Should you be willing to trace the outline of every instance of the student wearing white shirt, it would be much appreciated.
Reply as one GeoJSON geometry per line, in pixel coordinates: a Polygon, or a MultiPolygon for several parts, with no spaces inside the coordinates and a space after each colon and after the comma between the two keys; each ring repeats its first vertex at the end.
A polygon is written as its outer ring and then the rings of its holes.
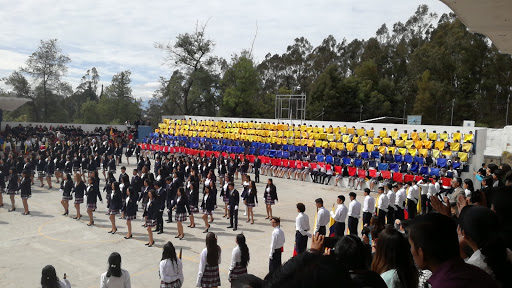
{"type": "Polygon", "coordinates": [[[389,206],[389,202],[388,198],[384,192],[384,187],[378,187],[378,195],[379,193],[377,206],[378,210],[377,214],[378,216],[378,220],[382,227],[386,226],[385,225],[385,221],[389,206]]]}
{"type": "Polygon", "coordinates": [[[219,265],[221,262],[221,248],[217,244],[217,239],[216,235],[212,232],[208,232],[206,236],[206,248],[203,249],[200,255],[200,259],[198,275],[196,285],[196,287],[216,287],[221,285],[219,271],[219,265]]]}
{"type": "Polygon", "coordinates": [[[330,221],[330,215],[328,210],[324,207],[323,206],[323,202],[322,198],[317,198],[315,201],[317,209],[317,219],[316,228],[314,234],[319,233],[325,236],[326,234],[326,226],[330,221]]]}
{"type": "Polygon", "coordinates": [[[342,237],[344,234],[346,224],[345,223],[348,212],[348,208],[344,205],[345,199],[344,195],[339,195],[337,198],[337,202],[338,206],[335,213],[331,211],[330,215],[335,221],[335,236],[342,237]]]}
{"type": "Polygon", "coordinates": [[[70,283],[66,278],[66,274],[64,274],[64,278],[65,279],[61,280],[57,277],[55,268],[51,265],[47,265],[42,269],[41,286],[42,287],[48,287],[67,288],[71,288],[71,284],[70,283]]]}
{"type": "Polygon", "coordinates": [[[367,226],[370,225],[370,221],[375,211],[375,200],[374,198],[370,196],[371,190],[368,188],[364,188],[364,193],[365,197],[363,207],[363,225],[367,226]]]}
{"type": "Polygon", "coordinates": [[[395,207],[396,193],[398,189],[398,186],[395,182],[393,185],[389,184],[388,185],[389,190],[388,191],[386,195],[388,199],[388,205],[387,220],[387,224],[389,224],[394,225],[395,217],[394,218],[396,208],[395,207]]]}
{"type": "Polygon", "coordinates": [[[356,193],[350,191],[349,196],[349,197],[351,201],[349,205],[348,212],[348,224],[349,234],[352,235],[357,235],[357,229],[361,211],[361,205],[356,199],[356,193]]]}
{"type": "Polygon", "coordinates": [[[396,193],[395,200],[395,208],[396,206],[395,215],[395,219],[404,220],[404,212],[406,197],[406,191],[401,182],[398,182],[398,189],[396,193]]]}
{"type": "Polygon", "coordinates": [[[295,245],[295,249],[298,255],[303,252],[307,249],[307,244],[308,238],[312,236],[308,231],[310,230],[309,217],[305,213],[305,205],[302,203],[298,203],[296,206],[299,214],[296,218],[296,224],[295,245]]]}
{"type": "Polygon", "coordinates": [[[417,214],[417,203],[420,196],[419,193],[419,187],[417,186],[417,182],[418,181],[414,180],[412,182],[412,186],[407,190],[409,190],[407,194],[407,209],[409,217],[409,219],[413,219],[417,214]]]}
{"type": "Polygon", "coordinates": [[[100,288],[131,288],[131,282],[129,272],[121,268],[121,257],[119,253],[113,252],[108,259],[108,268],[107,272],[106,272],[101,275],[100,288]]]}
{"type": "Polygon", "coordinates": [[[426,206],[428,198],[429,186],[430,180],[425,178],[418,182],[418,186],[421,188],[420,191],[420,195],[421,203],[420,201],[421,207],[421,214],[425,214],[427,213],[426,208],[426,206]]]}
{"type": "Polygon", "coordinates": [[[162,255],[162,259],[159,265],[159,273],[161,281],[160,288],[178,288],[182,287],[184,280],[183,269],[181,260],[176,256],[175,246],[169,241],[164,245],[162,255]]]}
{"type": "Polygon", "coordinates": [[[285,241],[285,236],[284,232],[280,228],[280,218],[276,217],[271,217],[271,224],[274,229],[272,233],[271,246],[269,258],[269,273],[271,274],[281,266],[281,259],[282,249],[284,245],[285,241]]]}
{"type": "Polygon", "coordinates": [[[232,252],[232,259],[229,270],[228,278],[230,282],[235,279],[236,279],[242,275],[247,274],[247,266],[250,259],[249,250],[246,244],[246,240],[244,234],[238,234],[236,237],[236,241],[237,247],[234,248],[232,252]]]}

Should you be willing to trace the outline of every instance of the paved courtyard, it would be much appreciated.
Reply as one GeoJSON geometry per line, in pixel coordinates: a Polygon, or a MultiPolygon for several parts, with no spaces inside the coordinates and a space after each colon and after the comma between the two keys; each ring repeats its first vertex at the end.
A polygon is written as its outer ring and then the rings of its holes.
{"type": "MultiPolygon", "coordinates": [[[[99,287],[100,275],[107,270],[107,259],[111,252],[119,252],[122,257],[122,268],[128,270],[131,276],[132,287],[159,287],[160,282],[158,268],[163,246],[167,241],[172,241],[178,252],[181,248],[184,274],[184,287],[195,287],[200,253],[205,246],[204,222],[196,216],[196,228],[184,227],[185,238],[181,241],[173,237],[177,234],[176,223],[164,223],[164,234],[158,235],[154,232],[155,246],[148,249],[144,244],[148,242],[147,231],[142,226],[141,207],[137,215],[138,219],[132,222],[133,232],[133,239],[125,240],[126,231],[126,220],[115,219],[119,229],[115,235],[107,234],[111,226],[106,211],[106,201],[103,205],[98,201],[98,208],[94,214],[96,226],[91,227],[85,226],[88,222],[85,203],[81,205],[83,218],[79,221],[70,218],[75,216],[75,208],[70,205],[70,216],[62,216],[61,195],[55,182],[53,189],[39,188],[37,178],[29,202],[31,214],[27,216],[22,215],[23,210],[20,195],[16,196],[16,211],[9,213],[10,203],[8,196],[4,194],[4,208],[0,208],[0,287],[39,287],[42,268],[48,264],[54,265],[60,278],[65,272],[73,287],[99,287]]],[[[254,226],[246,222],[242,206],[239,215],[239,228],[236,232],[226,228],[229,224],[229,219],[223,218],[223,206],[216,209],[214,213],[215,219],[209,230],[217,235],[218,243],[222,250],[221,279],[222,287],[230,287],[227,278],[231,257],[231,252],[235,245],[235,235],[242,232],[246,236],[251,258],[248,268],[248,272],[263,278],[268,271],[268,258],[272,228],[269,221],[265,220],[266,214],[263,202],[263,191],[268,177],[261,176],[261,183],[257,184],[260,205],[254,209],[255,219],[254,226]]],[[[300,201],[306,204],[306,213],[310,218],[310,224],[313,229],[316,210],[314,200],[319,197],[323,197],[326,208],[330,211],[339,194],[346,195],[348,208],[348,189],[333,186],[334,178],[329,186],[306,182],[273,178],[280,201],[273,207],[273,215],[281,218],[281,228],[285,231],[286,239],[283,257],[283,262],[292,256],[294,243],[296,209],[295,204],[300,201]]],[[[237,190],[242,191],[240,177],[235,183],[237,190]]],[[[362,191],[358,190],[358,202],[363,202],[362,191]]],[[[132,158],[132,165],[126,167],[129,174],[134,167],[132,158]]],[[[103,178],[100,185],[103,189],[103,178]]],[[[223,204],[219,197],[218,203],[223,204]]]]}

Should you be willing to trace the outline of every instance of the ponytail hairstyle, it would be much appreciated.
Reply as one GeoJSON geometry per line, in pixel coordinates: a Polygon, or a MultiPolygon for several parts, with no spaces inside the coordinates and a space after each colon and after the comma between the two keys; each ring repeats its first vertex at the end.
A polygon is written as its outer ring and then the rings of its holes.
{"type": "Polygon", "coordinates": [[[249,253],[249,249],[246,243],[246,239],[244,235],[243,234],[239,234],[236,236],[236,240],[240,249],[241,253],[241,262],[240,262],[242,267],[247,267],[248,262],[249,264],[250,257],[249,253]]]}
{"type": "Polygon", "coordinates": [[[217,266],[220,255],[221,248],[217,245],[217,240],[216,235],[212,232],[208,232],[206,236],[207,259],[207,264],[210,266],[217,266]]]}
{"type": "Polygon", "coordinates": [[[57,277],[55,268],[51,265],[46,265],[42,270],[41,283],[41,287],[44,288],[58,288],[61,286],[57,283],[59,282],[59,278],[57,277]]]}
{"type": "Polygon", "coordinates": [[[108,261],[108,268],[106,276],[109,277],[113,276],[116,277],[121,277],[122,273],[121,268],[121,257],[119,253],[115,252],[114,252],[109,256],[108,261]]]}

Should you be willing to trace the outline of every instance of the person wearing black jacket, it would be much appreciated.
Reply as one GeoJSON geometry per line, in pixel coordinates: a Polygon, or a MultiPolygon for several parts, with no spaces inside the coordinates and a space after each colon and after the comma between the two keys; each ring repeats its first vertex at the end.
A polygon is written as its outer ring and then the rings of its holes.
{"type": "Polygon", "coordinates": [[[108,170],[109,172],[113,172],[115,175],[116,171],[116,160],[115,160],[113,155],[109,155],[108,158],[109,158],[108,163],[108,170]]]}
{"type": "Polygon", "coordinates": [[[128,234],[123,238],[128,239],[132,238],[132,231],[131,220],[132,220],[136,219],[137,205],[137,200],[138,196],[136,191],[135,191],[133,187],[128,187],[127,190],[127,197],[125,201],[126,205],[125,217],[128,230],[128,234]]]}
{"type": "Polygon", "coordinates": [[[40,155],[38,156],[37,169],[38,178],[40,182],[40,187],[44,187],[43,179],[45,175],[45,171],[47,163],[46,162],[44,158],[40,155]]]}
{"type": "Polygon", "coordinates": [[[255,178],[255,182],[258,183],[259,183],[259,170],[261,166],[261,161],[258,157],[256,154],[253,166],[254,170],[255,178]]]}
{"type": "Polygon", "coordinates": [[[174,237],[176,238],[183,239],[184,237],[183,227],[182,222],[187,220],[187,215],[189,211],[188,200],[186,192],[185,194],[185,190],[183,187],[179,187],[177,191],[176,197],[172,204],[173,209],[176,210],[175,219],[176,223],[177,221],[178,235],[174,237]]]}
{"type": "Polygon", "coordinates": [[[176,174],[174,172],[174,174],[172,178],[169,176],[165,179],[166,183],[167,195],[166,204],[168,212],[168,218],[165,222],[169,223],[173,222],[172,217],[172,203],[174,200],[176,196],[176,192],[178,188],[181,184],[178,179],[176,174]]]}
{"type": "Polygon", "coordinates": [[[108,233],[114,234],[117,232],[117,228],[115,222],[115,218],[117,214],[119,214],[122,207],[122,198],[121,191],[119,186],[119,182],[116,182],[112,183],[112,195],[109,212],[109,217],[112,225],[112,229],[108,233]]]}
{"type": "Polygon", "coordinates": [[[2,170],[4,170],[3,164],[3,160],[1,158],[0,160],[0,207],[2,207],[4,206],[3,201],[3,196],[2,194],[6,192],[6,186],[5,181],[6,173],[2,170]]]}
{"type": "Polygon", "coordinates": [[[72,191],[73,193],[74,184],[70,174],[66,173],[62,182],[61,183],[62,197],[61,204],[65,210],[63,214],[62,215],[64,216],[69,214],[69,209],[68,211],[69,205],[69,200],[73,200],[72,191]]]}
{"type": "Polygon", "coordinates": [[[230,221],[230,226],[226,227],[228,228],[233,228],[233,232],[237,230],[238,222],[238,212],[240,197],[239,192],[235,189],[234,188],[234,184],[235,183],[231,182],[228,184],[229,196],[229,201],[230,221]]]}
{"type": "Polygon", "coordinates": [[[157,234],[162,234],[163,232],[163,212],[165,208],[167,193],[166,189],[162,189],[162,184],[159,180],[154,183],[155,192],[158,199],[159,206],[157,218],[157,224],[156,228],[154,232],[158,231],[157,234]]]}
{"type": "Polygon", "coordinates": [[[21,196],[23,205],[24,207],[24,211],[23,215],[29,215],[30,213],[28,205],[28,200],[31,196],[31,188],[30,171],[24,170],[22,173],[22,177],[23,177],[20,184],[18,188],[20,191],[21,196]]]}
{"type": "Polygon", "coordinates": [[[52,156],[48,156],[47,161],[46,159],[45,172],[46,180],[48,185],[48,189],[52,189],[52,184],[51,179],[54,174],[55,170],[55,165],[54,160],[50,157],[52,156]]]}
{"type": "Polygon", "coordinates": [[[204,221],[206,229],[202,233],[207,233],[210,227],[210,224],[208,224],[208,215],[213,215],[213,211],[215,208],[215,197],[216,196],[211,193],[211,186],[206,186],[205,188],[205,192],[203,198],[201,206],[203,214],[202,218],[204,221]]]}
{"type": "MultiPolygon", "coordinates": [[[[112,193],[112,185],[115,181],[116,182],[115,178],[113,175],[113,173],[109,172],[108,175],[108,179],[106,179],[106,183],[103,189],[104,192],[106,192],[107,209],[110,209],[112,193]]],[[[110,215],[108,210],[106,214],[106,215],[110,215]]]]}
{"type": "Polygon", "coordinates": [[[140,176],[139,177],[137,169],[134,169],[133,172],[130,185],[133,189],[135,191],[133,192],[137,194],[137,197],[141,191],[142,183],[140,176]]]}
{"type": "Polygon", "coordinates": [[[276,187],[273,183],[273,180],[269,177],[267,185],[265,189],[264,196],[266,207],[267,217],[264,219],[271,219],[272,217],[272,208],[271,206],[275,204],[276,201],[278,201],[276,187]]]}
{"type": "Polygon", "coordinates": [[[12,207],[7,211],[10,212],[15,211],[15,198],[16,192],[18,189],[18,176],[15,172],[15,168],[10,166],[9,171],[9,178],[7,186],[7,193],[10,197],[12,207]]]}
{"type": "Polygon", "coordinates": [[[257,191],[255,183],[255,181],[251,181],[248,187],[249,187],[247,193],[246,199],[247,213],[248,218],[246,222],[251,222],[251,224],[254,224],[254,216],[253,209],[258,203],[257,195],[257,191]]]}
{"type": "Polygon", "coordinates": [[[146,225],[149,237],[149,242],[145,244],[146,246],[151,247],[154,245],[153,233],[152,228],[153,227],[157,225],[157,219],[160,207],[160,203],[158,201],[155,190],[151,189],[148,192],[148,199],[146,221],[145,225],[146,225]]]}
{"type": "Polygon", "coordinates": [[[192,172],[189,178],[187,190],[188,202],[189,207],[190,225],[187,227],[194,228],[195,228],[194,213],[199,213],[199,209],[198,205],[199,199],[199,191],[198,184],[192,172]]]}
{"type": "Polygon", "coordinates": [[[229,208],[228,210],[229,198],[229,192],[228,185],[232,180],[232,176],[227,175],[226,174],[224,183],[221,187],[221,190],[220,197],[222,197],[225,204],[225,208],[224,209],[225,213],[223,217],[230,217],[228,216],[229,208]]]}
{"type": "MultiPolygon", "coordinates": [[[[138,199],[137,203],[141,202],[142,200],[143,213],[142,217],[146,220],[147,218],[147,213],[148,193],[150,189],[151,191],[151,184],[149,179],[145,179],[143,182],[143,186],[142,191],[138,199]]],[[[146,222],[145,220],[142,226],[145,227],[146,227],[146,222]]]]}
{"type": "Polygon", "coordinates": [[[74,193],[75,198],[74,205],[77,212],[76,218],[75,216],[74,219],[79,220],[80,220],[81,216],[82,216],[80,212],[80,204],[82,204],[86,188],[86,187],[80,175],[81,174],[75,174],[75,182],[74,193]]]}

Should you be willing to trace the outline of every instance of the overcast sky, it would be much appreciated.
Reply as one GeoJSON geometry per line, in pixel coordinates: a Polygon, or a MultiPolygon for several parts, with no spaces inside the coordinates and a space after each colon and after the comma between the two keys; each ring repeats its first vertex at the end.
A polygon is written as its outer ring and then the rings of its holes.
{"type": "MultiPolygon", "coordinates": [[[[135,0],[113,1],[109,0],[95,1],[20,0],[16,1],[0,0],[0,78],[7,76],[24,64],[30,54],[36,50],[41,40],[56,38],[62,49],[71,59],[68,74],[65,80],[71,83],[74,90],[87,69],[97,67],[101,82],[107,86],[115,73],[128,69],[132,70],[132,87],[134,97],[147,100],[158,86],[158,76],[170,77],[171,69],[163,64],[163,52],[153,47],[154,42],[169,42],[181,33],[192,32],[197,22],[201,24],[208,22],[206,33],[216,44],[213,54],[229,59],[232,54],[250,48],[255,32],[257,22],[258,30],[253,52],[256,61],[262,61],[267,53],[282,54],[295,38],[304,36],[316,47],[327,36],[331,34],[338,40],[367,39],[375,35],[375,31],[385,22],[389,28],[398,21],[405,22],[421,4],[426,4],[439,15],[450,12],[449,8],[437,0],[328,0],[306,1],[302,0],[214,1],[197,0],[177,1],[145,1],[135,0]]],[[[0,87],[7,88],[1,82],[0,87]]]]}

